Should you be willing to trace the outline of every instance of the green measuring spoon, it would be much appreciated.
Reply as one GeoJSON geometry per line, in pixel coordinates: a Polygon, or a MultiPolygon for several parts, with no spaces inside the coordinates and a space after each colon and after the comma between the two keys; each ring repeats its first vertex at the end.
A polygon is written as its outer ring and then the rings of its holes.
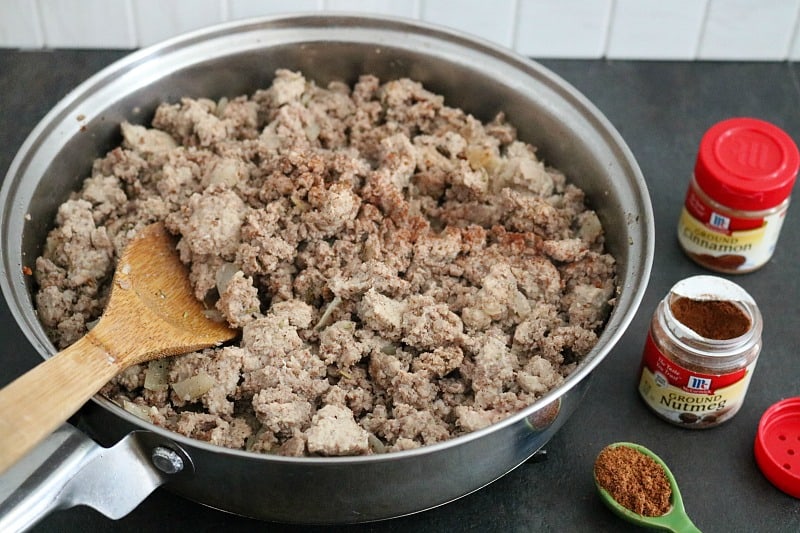
{"type": "Polygon", "coordinates": [[[622,518],[640,526],[668,531],[675,533],[701,533],[699,529],[694,525],[686,513],[680,492],[675,478],[663,460],[650,450],[638,444],[625,442],[616,442],[606,447],[626,446],[634,449],[651,458],[662,467],[671,487],[670,509],[665,515],[650,517],[633,512],[617,502],[598,482],[595,475],[595,484],[604,503],[615,513],[622,518]]]}

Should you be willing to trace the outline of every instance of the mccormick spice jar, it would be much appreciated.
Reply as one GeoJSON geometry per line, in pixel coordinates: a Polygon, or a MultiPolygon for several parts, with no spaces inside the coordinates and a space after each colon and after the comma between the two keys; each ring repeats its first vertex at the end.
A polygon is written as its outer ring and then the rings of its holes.
{"type": "Polygon", "coordinates": [[[678,240],[687,255],[701,265],[715,271],[732,274],[750,272],[763,266],[772,256],[788,206],[800,162],[797,146],[783,130],[767,122],[750,118],[736,118],[719,122],[708,130],[701,140],[693,177],[688,190],[678,226],[678,240]]]}
{"type": "Polygon", "coordinates": [[[755,302],[747,292],[735,283],[715,276],[694,276],[678,282],[658,305],[652,319],[645,345],[639,379],[639,391],[646,404],[661,418],[674,424],[689,428],[706,428],[718,425],[734,416],[742,405],[761,347],[762,317],[755,302]]]}

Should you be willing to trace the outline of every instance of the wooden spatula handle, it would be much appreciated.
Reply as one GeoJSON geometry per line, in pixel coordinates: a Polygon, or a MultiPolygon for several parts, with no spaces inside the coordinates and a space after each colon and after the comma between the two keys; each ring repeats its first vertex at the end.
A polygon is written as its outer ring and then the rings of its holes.
{"type": "Polygon", "coordinates": [[[91,335],[87,335],[66,349],[31,370],[0,390],[0,474],[10,467],[72,415],[107,382],[121,370],[119,364],[100,346],[94,342],[91,335]]]}

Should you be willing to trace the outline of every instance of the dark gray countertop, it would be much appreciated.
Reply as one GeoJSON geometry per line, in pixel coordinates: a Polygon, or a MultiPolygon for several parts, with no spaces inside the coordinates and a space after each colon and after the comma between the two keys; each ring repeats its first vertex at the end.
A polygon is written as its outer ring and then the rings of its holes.
{"type": "MultiPolygon", "coordinates": [[[[526,463],[484,489],[441,508],[390,521],[343,528],[315,528],[268,524],[229,515],[192,503],[159,489],[126,518],[114,522],[84,507],[53,513],[37,526],[35,531],[248,531],[258,529],[277,532],[324,531],[383,532],[430,531],[626,531],[626,525],[609,512],[595,495],[591,470],[596,454],[608,443],[625,440],[647,445],[668,462],[680,485],[687,510],[703,532],[800,531],[800,502],[775,489],[761,474],[753,460],[753,440],[761,413],[781,398],[800,395],[800,329],[797,322],[800,273],[797,254],[800,249],[800,206],[790,207],[775,257],[756,273],[732,278],[754,296],[764,317],[764,345],[743,409],[730,421],[715,429],[691,431],[667,425],[650,413],[639,398],[635,385],[645,332],[654,307],[678,279],[707,272],[686,259],[676,243],[675,228],[700,137],[713,122],[732,116],[752,116],[774,122],[800,142],[800,65],[788,63],[720,63],[716,62],[542,61],[589,97],[620,131],[639,162],[650,189],[656,220],[656,251],[651,280],[638,314],[620,343],[593,373],[590,389],[576,413],[546,446],[547,460],[526,463]]],[[[0,176],[4,176],[13,156],[33,127],[58,100],[84,79],[125,54],[119,51],[0,51],[0,176]]],[[[0,386],[36,364],[39,358],[20,332],[4,301],[0,300],[0,386]]]]}

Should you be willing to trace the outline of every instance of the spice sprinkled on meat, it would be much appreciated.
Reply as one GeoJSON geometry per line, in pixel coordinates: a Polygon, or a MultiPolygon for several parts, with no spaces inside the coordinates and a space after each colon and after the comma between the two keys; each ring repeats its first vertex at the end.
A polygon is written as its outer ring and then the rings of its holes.
{"type": "Polygon", "coordinates": [[[81,189],[62,204],[35,270],[37,311],[53,342],[62,349],[82,336],[105,308],[116,258],[138,229],[160,219],[176,237],[181,258],[188,266],[196,296],[209,304],[208,314],[243,330],[239,345],[214,348],[127,370],[106,386],[102,393],[136,415],[171,430],[219,445],[281,455],[358,455],[410,449],[438,442],[487,426],[531,404],[562,381],[593,347],[615,301],[615,259],[605,251],[603,230],[597,215],[585,204],[583,192],[538,156],[536,148],[517,139],[515,128],[502,114],[485,124],[409,78],[384,82],[365,74],[351,87],[336,81],[323,88],[296,72],[277,70],[272,87],[229,99],[186,98],[159,106],[149,126],[122,123],[123,144],[95,162],[81,189]]]}

